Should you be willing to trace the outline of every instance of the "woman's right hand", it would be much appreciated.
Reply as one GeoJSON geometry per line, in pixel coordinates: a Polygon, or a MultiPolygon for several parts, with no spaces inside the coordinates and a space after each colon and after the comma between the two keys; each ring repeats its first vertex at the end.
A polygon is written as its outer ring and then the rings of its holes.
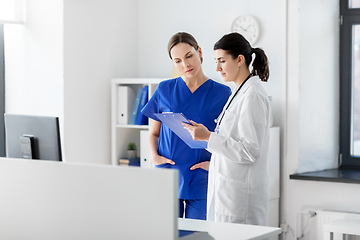
{"type": "Polygon", "coordinates": [[[188,121],[190,121],[192,125],[186,123],[182,123],[185,129],[187,129],[191,135],[194,141],[195,140],[209,141],[209,140],[211,133],[206,127],[202,124],[197,123],[191,120],[188,121]]]}
{"type": "Polygon", "coordinates": [[[175,165],[175,162],[171,160],[159,155],[158,152],[158,145],[160,133],[161,126],[161,122],[150,119],[150,128],[149,133],[150,131],[149,140],[149,152],[151,163],[152,161],[155,165],[159,165],[163,164],[168,163],[172,165],[175,165]]]}
{"type": "Polygon", "coordinates": [[[159,165],[163,164],[168,163],[172,165],[175,165],[175,162],[170,159],[164,157],[159,155],[154,156],[151,160],[155,165],[159,165]]]}

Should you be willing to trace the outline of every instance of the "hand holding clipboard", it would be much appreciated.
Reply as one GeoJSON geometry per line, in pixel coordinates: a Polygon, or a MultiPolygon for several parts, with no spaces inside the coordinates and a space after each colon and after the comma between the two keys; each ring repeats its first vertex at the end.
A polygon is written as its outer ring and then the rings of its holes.
{"type": "Polygon", "coordinates": [[[193,140],[192,136],[191,135],[187,129],[185,129],[183,123],[187,123],[188,124],[193,125],[194,121],[193,123],[189,120],[181,113],[164,112],[162,113],[158,113],[154,114],[158,119],[168,127],[181,139],[191,148],[196,149],[203,149],[207,147],[207,141],[203,141],[193,140]]]}

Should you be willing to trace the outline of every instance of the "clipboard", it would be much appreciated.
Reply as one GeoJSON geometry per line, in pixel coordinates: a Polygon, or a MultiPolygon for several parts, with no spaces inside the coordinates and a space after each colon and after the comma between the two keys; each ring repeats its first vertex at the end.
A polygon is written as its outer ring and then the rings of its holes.
{"type": "Polygon", "coordinates": [[[184,114],[180,113],[164,112],[162,113],[155,113],[154,115],[163,123],[168,127],[181,139],[191,148],[194,149],[203,149],[207,148],[207,141],[205,141],[193,140],[191,135],[188,131],[182,124],[183,123],[191,124],[192,125],[190,121],[186,118],[184,114]]]}

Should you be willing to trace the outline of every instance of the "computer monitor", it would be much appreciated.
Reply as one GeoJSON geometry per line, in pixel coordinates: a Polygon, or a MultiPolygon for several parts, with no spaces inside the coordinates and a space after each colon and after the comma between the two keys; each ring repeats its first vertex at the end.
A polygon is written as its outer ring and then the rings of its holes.
{"type": "Polygon", "coordinates": [[[6,156],[9,158],[15,158],[38,159],[45,160],[62,161],[59,127],[59,121],[58,117],[24,115],[4,113],[5,124],[6,146],[6,156]]]}

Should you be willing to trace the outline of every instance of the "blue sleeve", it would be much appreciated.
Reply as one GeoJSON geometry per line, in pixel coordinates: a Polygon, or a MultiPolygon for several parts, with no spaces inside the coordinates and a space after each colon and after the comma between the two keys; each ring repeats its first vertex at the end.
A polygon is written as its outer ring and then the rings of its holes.
{"type": "Polygon", "coordinates": [[[161,90],[160,89],[161,84],[159,84],[156,89],[154,93],[150,99],[144,107],[142,108],[141,113],[144,115],[157,121],[161,121],[153,114],[155,113],[159,113],[159,99],[161,90]]]}

